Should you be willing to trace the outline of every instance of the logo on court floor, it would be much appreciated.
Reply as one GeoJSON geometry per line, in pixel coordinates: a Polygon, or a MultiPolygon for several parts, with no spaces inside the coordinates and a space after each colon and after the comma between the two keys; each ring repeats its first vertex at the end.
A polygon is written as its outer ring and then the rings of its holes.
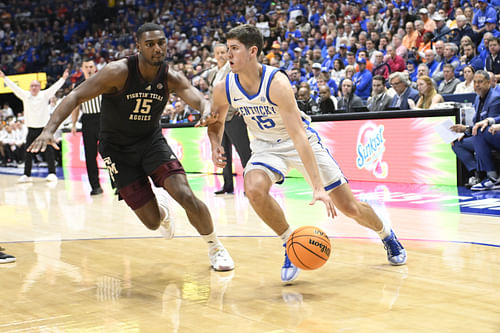
{"type": "Polygon", "coordinates": [[[384,126],[382,125],[377,126],[377,125],[370,121],[362,125],[358,133],[356,165],[358,169],[365,169],[370,172],[372,172],[375,177],[380,178],[386,178],[388,175],[388,164],[382,160],[385,149],[384,126]]]}

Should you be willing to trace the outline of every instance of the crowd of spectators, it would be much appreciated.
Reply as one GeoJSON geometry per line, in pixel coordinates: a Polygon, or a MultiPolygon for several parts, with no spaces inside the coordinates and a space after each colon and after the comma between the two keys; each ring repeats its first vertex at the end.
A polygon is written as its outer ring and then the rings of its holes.
{"type": "MultiPolygon", "coordinates": [[[[286,70],[297,95],[300,108],[310,114],[331,113],[340,111],[373,110],[382,93],[393,98],[389,108],[402,108],[399,99],[407,89],[413,89],[414,107],[431,107],[443,99],[432,98],[436,103],[418,103],[419,99],[429,100],[423,96],[434,91],[439,95],[454,93],[458,86],[461,92],[474,92],[469,73],[481,69],[491,71],[500,83],[500,47],[497,10],[500,0],[483,1],[473,0],[406,0],[276,1],[250,0],[238,2],[210,0],[194,1],[123,0],[119,1],[90,0],[73,2],[40,0],[36,1],[14,0],[0,4],[0,42],[1,70],[8,75],[32,72],[46,72],[51,84],[65,68],[71,68],[71,75],[63,89],[63,97],[82,76],[79,67],[82,57],[89,56],[95,59],[98,69],[109,62],[135,53],[134,32],[141,23],[151,21],[161,24],[168,39],[167,60],[175,70],[182,71],[208,98],[210,87],[207,77],[208,70],[216,64],[211,50],[216,42],[224,42],[224,33],[234,26],[244,23],[255,24],[263,34],[265,41],[262,62],[286,70]],[[380,93],[374,94],[374,76],[387,87],[380,93]],[[417,82],[420,77],[426,77],[425,82],[417,82]],[[402,85],[398,88],[393,85],[393,81],[402,85]],[[406,77],[394,75],[402,72],[406,77]]],[[[184,122],[197,120],[196,111],[192,110],[175,96],[171,96],[171,102],[165,110],[164,122],[184,122]]]]}

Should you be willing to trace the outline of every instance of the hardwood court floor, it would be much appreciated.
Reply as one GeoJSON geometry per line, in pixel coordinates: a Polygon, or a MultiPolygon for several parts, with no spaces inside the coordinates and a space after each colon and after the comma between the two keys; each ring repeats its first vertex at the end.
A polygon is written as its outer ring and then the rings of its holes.
{"type": "Polygon", "coordinates": [[[500,218],[495,216],[460,213],[466,193],[432,187],[420,187],[407,190],[374,184],[351,184],[357,196],[373,204],[379,214],[391,222],[408,252],[408,265],[395,267],[389,265],[381,242],[373,232],[362,228],[343,216],[327,220],[323,205],[309,206],[310,191],[302,180],[287,179],[284,186],[273,187],[273,195],[284,208],[292,226],[317,224],[332,237],[333,255],[325,266],[316,271],[304,272],[290,285],[282,284],[279,277],[283,254],[281,242],[258,218],[243,194],[239,177],[236,195],[216,197],[211,193],[221,185],[215,176],[190,175],[190,182],[196,193],[210,208],[220,236],[237,264],[233,272],[214,272],[209,267],[205,244],[188,223],[183,210],[172,202],[172,213],[177,223],[176,237],[168,242],[145,228],[123,202],[118,202],[106,184],[104,196],[90,197],[87,183],[74,180],[61,180],[56,184],[49,184],[37,177],[33,184],[16,184],[16,176],[0,175],[0,243],[19,259],[17,263],[0,265],[2,308],[0,312],[0,332],[364,332],[500,332],[500,218]]]}

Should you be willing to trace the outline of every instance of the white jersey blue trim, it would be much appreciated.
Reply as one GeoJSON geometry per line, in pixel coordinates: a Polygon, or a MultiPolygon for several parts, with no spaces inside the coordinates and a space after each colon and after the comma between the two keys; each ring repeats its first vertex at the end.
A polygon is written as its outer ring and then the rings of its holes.
{"type": "MultiPolygon", "coordinates": [[[[271,142],[279,142],[289,137],[281,116],[278,106],[270,100],[269,93],[272,80],[280,69],[262,64],[262,76],[257,93],[251,95],[243,88],[239,80],[238,74],[230,72],[226,77],[226,96],[230,105],[239,111],[253,136],[259,140],[271,142]]],[[[311,119],[304,113],[299,111],[302,118],[309,121],[311,119]]],[[[304,130],[309,126],[304,122],[304,130]]]]}

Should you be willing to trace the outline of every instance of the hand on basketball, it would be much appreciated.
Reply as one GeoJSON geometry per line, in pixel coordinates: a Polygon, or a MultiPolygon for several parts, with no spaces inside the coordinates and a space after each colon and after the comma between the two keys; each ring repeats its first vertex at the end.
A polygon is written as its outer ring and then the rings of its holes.
{"type": "Polygon", "coordinates": [[[212,151],[212,160],[215,166],[222,168],[227,164],[227,157],[226,159],[224,148],[220,145],[218,146],[213,148],[212,151]]]}
{"type": "Polygon", "coordinates": [[[54,149],[59,150],[59,148],[53,136],[53,135],[46,133],[43,130],[42,132],[35,140],[27,149],[28,152],[34,153],[43,152],[47,149],[47,145],[51,145],[54,149]]]}
{"type": "Polygon", "coordinates": [[[328,217],[334,218],[337,215],[335,207],[330,197],[327,193],[322,187],[321,189],[313,191],[313,198],[311,202],[310,201],[310,205],[314,205],[316,201],[320,200],[321,202],[322,200],[325,205],[327,210],[328,217]]]}

